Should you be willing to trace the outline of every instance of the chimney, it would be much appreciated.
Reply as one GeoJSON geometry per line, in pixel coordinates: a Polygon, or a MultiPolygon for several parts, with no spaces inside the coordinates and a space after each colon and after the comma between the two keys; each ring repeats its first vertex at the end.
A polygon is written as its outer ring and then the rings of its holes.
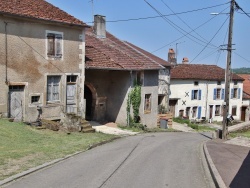
{"type": "Polygon", "coordinates": [[[182,61],[182,64],[188,64],[189,62],[188,58],[186,57],[184,57],[182,61]]]}
{"type": "Polygon", "coordinates": [[[96,34],[97,38],[106,38],[106,17],[101,15],[94,15],[94,33],[96,34]]]}
{"type": "Polygon", "coordinates": [[[175,53],[174,49],[170,48],[168,54],[168,62],[173,65],[176,65],[177,63],[175,55],[175,53]]]}

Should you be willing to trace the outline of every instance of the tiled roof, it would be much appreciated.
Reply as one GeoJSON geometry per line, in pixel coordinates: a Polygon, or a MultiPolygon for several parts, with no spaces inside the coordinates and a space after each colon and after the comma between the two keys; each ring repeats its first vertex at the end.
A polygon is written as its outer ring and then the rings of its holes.
{"type": "Polygon", "coordinates": [[[120,40],[108,32],[106,34],[106,38],[97,38],[93,33],[90,27],[86,32],[86,68],[99,69],[105,69],[128,70],[157,70],[165,68],[160,65],[160,60],[156,58],[157,57],[152,58],[153,55],[149,56],[149,55],[138,50],[140,48],[131,45],[130,43],[124,42],[120,40]]]}
{"type": "Polygon", "coordinates": [[[243,82],[243,98],[246,99],[250,99],[250,74],[238,74],[238,76],[239,76],[244,79],[245,79],[243,82]]]}
{"type": "Polygon", "coordinates": [[[69,24],[73,25],[86,26],[86,24],[65,12],[57,7],[56,7],[44,0],[0,0],[0,14],[6,14],[16,16],[43,20],[57,22],[69,24]]]}
{"type": "MultiPolygon", "coordinates": [[[[188,79],[207,80],[214,80],[221,81],[225,80],[225,70],[215,65],[195,64],[178,64],[178,65],[171,69],[171,79],[188,79]]],[[[243,81],[244,79],[235,74],[233,74],[233,80],[243,81]]]]}

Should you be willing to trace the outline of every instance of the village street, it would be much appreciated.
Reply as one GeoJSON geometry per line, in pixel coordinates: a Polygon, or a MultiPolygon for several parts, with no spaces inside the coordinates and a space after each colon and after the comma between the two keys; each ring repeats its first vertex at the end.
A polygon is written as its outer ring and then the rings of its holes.
{"type": "Polygon", "coordinates": [[[195,188],[211,187],[211,178],[208,173],[206,167],[203,166],[204,158],[202,150],[202,143],[209,139],[200,134],[194,133],[188,133],[178,132],[172,133],[153,133],[124,137],[107,144],[99,146],[81,154],[77,155],[57,164],[29,175],[10,184],[5,187],[12,188],[23,187],[27,188],[62,187],[68,188],[73,187],[95,188],[104,187],[124,187],[137,188],[141,187],[146,188],[180,187],[195,188]]]}

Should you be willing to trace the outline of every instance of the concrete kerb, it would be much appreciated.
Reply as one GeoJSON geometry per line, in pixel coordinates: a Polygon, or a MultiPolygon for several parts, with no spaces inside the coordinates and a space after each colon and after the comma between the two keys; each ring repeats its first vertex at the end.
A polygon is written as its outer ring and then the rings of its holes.
{"type": "Polygon", "coordinates": [[[206,141],[204,144],[203,142],[203,149],[207,163],[211,174],[216,187],[221,188],[227,188],[227,187],[221,177],[216,167],[215,166],[209,153],[206,145],[206,141]]]}
{"type": "Polygon", "coordinates": [[[18,179],[19,179],[32,173],[43,169],[49,167],[53,165],[61,162],[69,158],[73,157],[89,150],[96,147],[113,141],[119,138],[123,138],[121,137],[116,137],[110,140],[99,143],[98,144],[90,145],[86,150],[77,152],[73,154],[65,156],[65,157],[54,160],[43,164],[38,166],[22,172],[0,181],[0,186],[6,185],[7,184],[18,179]]]}

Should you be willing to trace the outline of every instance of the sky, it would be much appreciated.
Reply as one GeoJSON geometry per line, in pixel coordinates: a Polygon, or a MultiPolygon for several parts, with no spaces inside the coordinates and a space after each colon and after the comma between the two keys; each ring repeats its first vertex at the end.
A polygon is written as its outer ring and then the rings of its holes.
{"type": "MultiPolygon", "coordinates": [[[[91,26],[93,25],[93,15],[96,14],[106,16],[106,30],[121,40],[127,41],[167,61],[169,48],[173,48],[177,53],[177,62],[181,63],[183,58],[187,57],[192,64],[204,64],[217,65],[226,69],[227,57],[226,45],[228,42],[229,14],[230,0],[194,0],[190,1],[184,0],[95,0],[47,0],[47,1],[86,23],[91,26]],[[210,13],[219,13],[217,16],[210,13]]],[[[250,67],[250,51],[249,47],[250,41],[249,33],[250,29],[250,0],[235,0],[241,9],[235,10],[233,25],[233,47],[231,68],[250,67]]]]}

